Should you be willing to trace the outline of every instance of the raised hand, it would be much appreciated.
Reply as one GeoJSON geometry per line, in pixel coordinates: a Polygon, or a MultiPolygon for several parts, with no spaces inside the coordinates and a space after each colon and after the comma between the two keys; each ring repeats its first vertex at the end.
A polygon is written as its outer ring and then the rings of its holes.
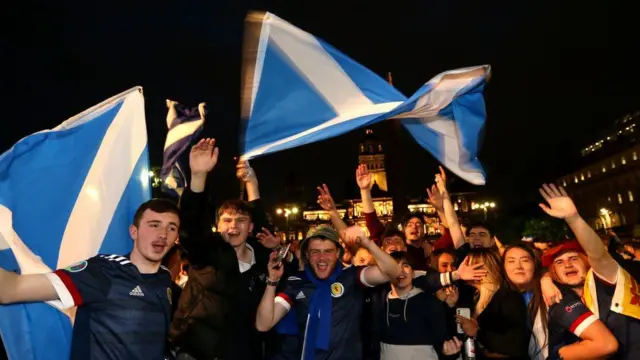
{"type": "Polygon", "coordinates": [[[444,211],[443,200],[442,194],[441,194],[436,185],[432,185],[431,189],[427,188],[428,200],[429,204],[430,204],[438,211],[442,212],[444,211]]]}
{"type": "Polygon", "coordinates": [[[278,251],[273,251],[270,255],[268,266],[268,274],[269,280],[274,281],[279,281],[282,276],[284,272],[284,267],[281,262],[278,262],[276,258],[277,256],[278,251]]]}
{"type": "Polygon", "coordinates": [[[356,180],[359,187],[363,190],[371,189],[371,188],[373,184],[371,172],[370,174],[366,165],[362,164],[363,165],[359,165],[356,171],[356,180]]]}
{"type": "Polygon", "coordinates": [[[260,242],[263,246],[269,249],[274,249],[281,245],[281,240],[275,234],[271,233],[268,229],[263,227],[261,232],[256,235],[260,242]]]}
{"type": "Polygon", "coordinates": [[[450,308],[454,308],[459,298],[459,291],[457,287],[458,286],[451,286],[446,288],[445,289],[446,297],[444,301],[445,301],[450,308]]]}
{"type": "Polygon", "coordinates": [[[240,159],[236,167],[236,175],[239,180],[249,183],[253,182],[257,183],[257,177],[253,169],[247,160],[240,159]]]}
{"type": "Polygon", "coordinates": [[[456,271],[458,275],[459,279],[467,281],[478,281],[482,280],[487,273],[487,270],[483,269],[484,264],[480,263],[472,265],[468,265],[468,257],[462,261],[460,265],[456,271]]]}
{"type": "Polygon", "coordinates": [[[207,138],[200,140],[197,144],[192,147],[190,153],[189,158],[192,175],[205,175],[213,169],[217,163],[218,159],[219,151],[217,147],[215,147],[215,139],[207,138]]]}
{"type": "Polygon", "coordinates": [[[553,184],[543,184],[539,191],[542,196],[550,206],[545,205],[543,202],[538,205],[550,216],[561,219],[565,219],[579,215],[577,209],[573,201],[567,194],[563,187],[557,187],[553,184]]]}
{"type": "Polygon", "coordinates": [[[448,195],[445,178],[440,174],[436,174],[435,179],[436,185],[441,197],[443,198],[448,195]]]}
{"type": "Polygon", "coordinates": [[[324,184],[320,187],[317,187],[319,193],[317,201],[321,208],[327,211],[331,211],[336,209],[336,206],[334,201],[326,184],[324,184]]]}
{"type": "Polygon", "coordinates": [[[360,227],[355,226],[351,226],[346,229],[342,232],[341,236],[346,244],[351,247],[363,246],[366,247],[371,243],[371,241],[360,227]]]}

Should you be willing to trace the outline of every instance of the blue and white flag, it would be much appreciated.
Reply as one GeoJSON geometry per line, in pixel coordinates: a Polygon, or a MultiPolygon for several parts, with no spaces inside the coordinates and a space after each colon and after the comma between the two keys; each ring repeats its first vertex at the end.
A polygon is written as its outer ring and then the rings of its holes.
{"type": "Polygon", "coordinates": [[[408,99],[383,79],[323,41],[269,13],[251,13],[247,19],[245,29],[242,100],[242,115],[246,122],[243,143],[243,158],[248,159],[337,136],[361,127],[392,118],[399,119],[417,141],[455,174],[474,184],[485,184],[485,175],[477,156],[481,134],[486,116],[482,92],[490,71],[490,66],[478,66],[445,72],[432,79],[408,99]]]}
{"type": "Polygon", "coordinates": [[[187,180],[180,159],[181,155],[189,148],[195,138],[203,128],[205,119],[206,112],[205,103],[200,103],[197,108],[187,108],[176,102],[171,100],[167,100],[168,111],[166,120],[168,129],[164,150],[163,164],[161,172],[162,187],[165,192],[178,198],[187,184],[187,180]]]}
{"type": "MultiPolygon", "coordinates": [[[[0,157],[0,267],[24,274],[44,273],[67,266],[100,253],[126,254],[133,248],[128,229],[136,209],[150,197],[148,154],[144,104],[142,88],[136,87],[91,108],[69,119],[53,129],[39,132],[23,138],[0,157]]],[[[66,314],[45,303],[0,306],[0,332],[11,360],[27,360],[69,359],[73,314],[66,314]]]]}

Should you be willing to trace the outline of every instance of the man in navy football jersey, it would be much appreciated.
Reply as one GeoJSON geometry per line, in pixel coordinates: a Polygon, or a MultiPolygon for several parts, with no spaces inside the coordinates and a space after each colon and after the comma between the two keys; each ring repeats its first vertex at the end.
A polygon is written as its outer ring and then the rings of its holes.
{"type": "Polygon", "coordinates": [[[283,273],[282,266],[277,266],[273,254],[269,267],[269,276],[266,289],[259,307],[255,326],[261,331],[267,331],[275,326],[295,305],[299,332],[298,334],[304,359],[328,360],[341,359],[362,359],[362,351],[360,321],[364,300],[364,289],[388,282],[390,278],[396,278],[400,271],[399,266],[394,259],[383,251],[372,241],[361,234],[345,234],[345,242],[352,245],[358,243],[369,251],[376,261],[376,266],[361,267],[343,266],[340,261],[343,250],[339,244],[338,233],[331,227],[320,227],[308,235],[301,245],[301,250],[306,262],[305,271],[298,276],[291,276],[287,279],[282,292],[276,294],[275,289],[283,273]]]}
{"type": "Polygon", "coordinates": [[[164,256],[177,240],[180,223],[179,210],[175,203],[167,200],[153,199],[139,206],[129,230],[134,243],[133,251],[126,256],[114,255],[100,255],[48,274],[17,275],[0,268],[0,303],[5,304],[24,302],[46,301],[59,308],[78,307],[74,325],[71,353],[70,359],[110,360],[115,359],[163,359],[170,321],[171,309],[171,277],[169,271],[160,265],[164,256]]]}

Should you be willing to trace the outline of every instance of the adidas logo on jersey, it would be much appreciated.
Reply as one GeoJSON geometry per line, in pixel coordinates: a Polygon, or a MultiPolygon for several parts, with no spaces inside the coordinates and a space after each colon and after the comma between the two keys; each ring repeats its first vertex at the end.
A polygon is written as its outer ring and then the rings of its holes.
{"type": "Polygon", "coordinates": [[[139,286],[136,286],[129,294],[129,295],[134,296],[144,296],[144,294],[139,286]]]}
{"type": "Polygon", "coordinates": [[[307,298],[306,297],[302,291],[301,291],[297,294],[296,299],[296,300],[301,299],[307,298]]]}

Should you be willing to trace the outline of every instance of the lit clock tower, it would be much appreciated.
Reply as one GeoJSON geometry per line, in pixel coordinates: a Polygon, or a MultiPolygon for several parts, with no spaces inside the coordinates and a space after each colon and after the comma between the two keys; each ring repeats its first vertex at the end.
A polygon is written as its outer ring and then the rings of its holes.
{"type": "Polygon", "coordinates": [[[385,162],[384,147],[383,143],[374,136],[372,129],[366,128],[364,141],[359,144],[359,164],[365,164],[372,175],[374,183],[377,184],[381,191],[388,191],[388,187],[385,167],[384,162],[385,162]]]}

